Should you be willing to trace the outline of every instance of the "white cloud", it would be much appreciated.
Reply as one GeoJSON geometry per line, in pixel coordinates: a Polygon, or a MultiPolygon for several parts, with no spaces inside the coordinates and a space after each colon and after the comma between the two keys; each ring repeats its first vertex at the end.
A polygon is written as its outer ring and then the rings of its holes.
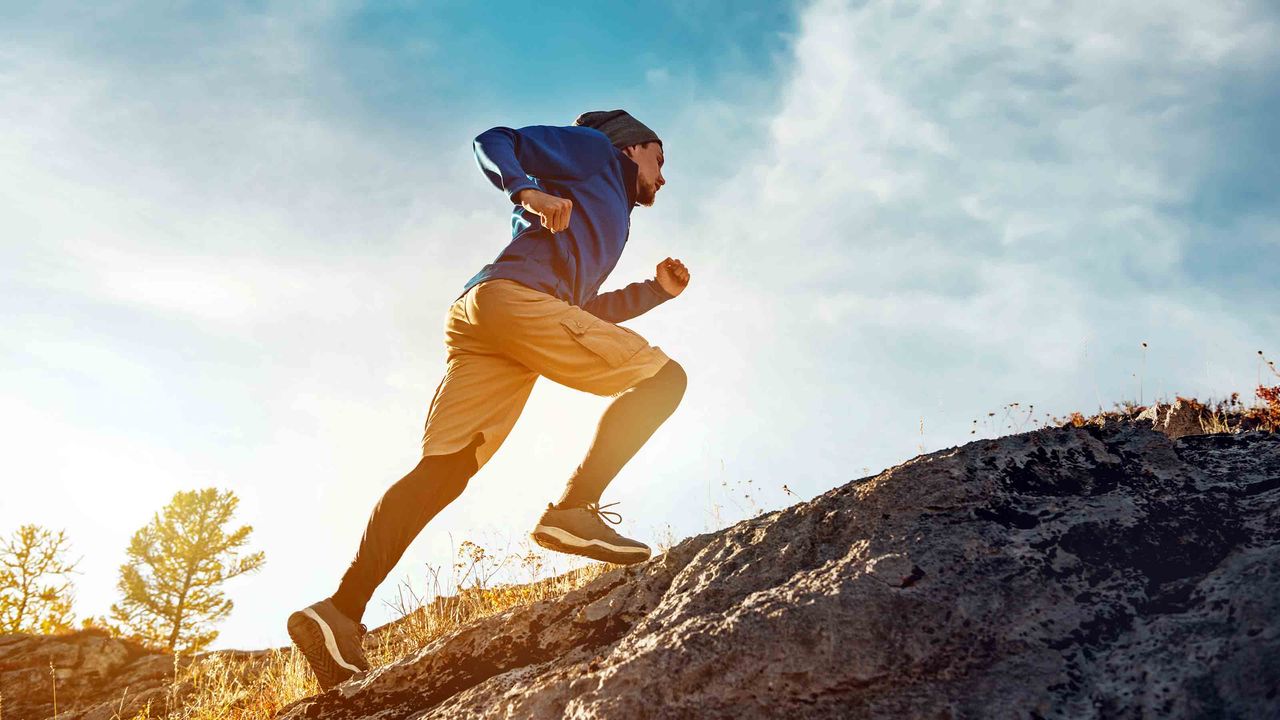
{"type": "Polygon", "coordinates": [[[980,3],[854,5],[824,0],[805,10],[792,77],[781,110],[772,118],[769,148],[727,184],[707,223],[733,239],[732,251],[745,265],[768,267],[772,286],[794,291],[793,304],[826,297],[825,287],[872,295],[910,285],[919,304],[914,323],[965,324],[946,316],[989,317],[989,331],[1026,333],[1035,314],[1049,327],[1073,317],[1071,331],[1079,329],[1082,296],[1102,293],[1116,299],[1165,290],[1154,277],[1176,283],[1189,226],[1181,210],[1200,179],[1196,169],[1216,150],[1210,108],[1203,105],[1224,73],[1246,72],[1267,59],[1260,41],[1274,21],[1253,16],[1248,6],[1179,5],[1163,12],[1077,8],[1060,16],[1047,6],[992,6],[980,3]],[[1026,308],[1024,322],[1007,324],[984,312],[985,297],[957,297],[948,290],[982,285],[984,294],[1026,308]],[[982,281],[994,275],[1002,284],[1030,280],[1018,294],[982,281]],[[912,283],[922,273],[938,290],[912,283]]]}
{"type": "MultiPolygon", "coordinates": [[[[759,144],[733,147],[738,170],[717,182],[694,224],[655,220],[657,235],[692,250],[697,321],[716,325],[716,345],[694,333],[677,346],[691,373],[724,416],[756,419],[737,458],[767,468],[783,456],[817,474],[860,465],[883,466],[914,452],[918,419],[927,415],[930,447],[965,441],[971,420],[1012,400],[1058,414],[1163,394],[1223,395],[1249,387],[1254,348],[1280,335],[1273,316],[1235,304],[1231,293],[1189,280],[1186,245],[1201,229],[1189,206],[1206,178],[1204,169],[1221,149],[1215,122],[1239,110],[1218,103],[1223,80],[1260,77],[1280,56],[1263,39],[1275,36],[1276,18],[1260,5],[1171,4],[1166,9],[978,3],[855,3],[821,0],[803,10],[789,75],[759,144]]],[[[681,155],[670,152],[673,176],[681,155]]]]}

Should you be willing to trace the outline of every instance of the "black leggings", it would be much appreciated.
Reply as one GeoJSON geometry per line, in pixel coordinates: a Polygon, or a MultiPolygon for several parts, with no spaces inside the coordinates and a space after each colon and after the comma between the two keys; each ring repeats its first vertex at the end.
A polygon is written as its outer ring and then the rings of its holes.
{"type": "MultiPolygon", "coordinates": [[[[462,493],[470,479],[478,470],[474,452],[484,439],[479,432],[467,447],[453,454],[424,456],[414,469],[388,489],[372,511],[357,552],[332,600],[343,613],[359,622],[371,597],[427,522],[462,493]]],[[[654,375],[617,396],[605,410],[585,459],[570,479],[558,505],[566,506],[598,501],[605,488],[623,466],[674,411],[686,389],[687,377],[681,365],[671,359],[654,375]]]]}

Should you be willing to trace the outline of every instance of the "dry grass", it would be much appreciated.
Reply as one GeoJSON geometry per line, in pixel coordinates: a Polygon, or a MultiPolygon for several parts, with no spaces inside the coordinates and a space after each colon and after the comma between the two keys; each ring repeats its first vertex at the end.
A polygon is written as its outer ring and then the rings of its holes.
{"type": "MultiPolygon", "coordinates": [[[[430,602],[403,582],[394,603],[400,618],[370,632],[365,641],[366,653],[372,667],[387,665],[476,620],[516,607],[563,595],[586,584],[617,566],[597,562],[556,574],[547,556],[527,548],[515,553],[498,554],[466,540],[457,548],[451,581],[444,582],[439,568],[428,568],[434,587],[430,602]],[[498,568],[517,566],[532,580],[524,583],[494,583],[498,568]]],[[[111,720],[258,720],[272,717],[284,706],[320,691],[303,655],[293,646],[251,653],[221,651],[205,654],[179,670],[166,698],[133,715],[116,713],[111,720]]],[[[664,553],[669,545],[659,548],[664,553]]]]}
{"type": "MultiPolygon", "coordinates": [[[[1259,386],[1256,391],[1257,402],[1247,405],[1240,400],[1239,393],[1234,393],[1226,399],[1205,403],[1193,398],[1175,396],[1175,401],[1190,405],[1196,412],[1203,432],[1210,434],[1232,434],[1249,431],[1280,432],[1280,386],[1273,387],[1259,386]]],[[[1124,403],[1115,405],[1113,410],[1099,412],[1089,416],[1074,412],[1063,418],[1052,417],[1051,423],[1058,426],[1070,425],[1077,427],[1120,421],[1133,421],[1146,410],[1146,406],[1124,403]]]]}
{"type": "MultiPolygon", "coordinates": [[[[420,649],[435,640],[476,620],[543,600],[561,596],[588,583],[618,566],[605,563],[593,563],[556,575],[538,577],[545,566],[546,557],[539,553],[527,551],[515,556],[536,578],[531,582],[489,585],[481,580],[450,596],[440,593],[438,569],[429,569],[436,589],[430,602],[413,592],[406,584],[402,584],[396,606],[401,618],[372,632],[366,641],[366,652],[371,665],[376,667],[393,662],[420,649]]],[[[489,552],[474,543],[464,542],[459,549],[468,562],[481,562],[489,552]]]]}
{"type": "MultiPolygon", "coordinates": [[[[1242,400],[1239,393],[1233,393],[1226,399],[1207,402],[1175,395],[1174,400],[1158,399],[1154,403],[1163,407],[1178,401],[1190,404],[1197,409],[1203,432],[1211,434],[1253,431],[1280,432],[1280,385],[1268,386],[1264,381],[1273,376],[1280,381],[1280,370],[1258,350],[1258,383],[1249,404],[1242,400]]],[[[1043,411],[1038,417],[1033,404],[1023,406],[1017,402],[1008,403],[980,418],[973,419],[969,435],[994,437],[1047,427],[1099,425],[1111,422],[1125,422],[1134,420],[1149,407],[1131,400],[1113,404],[1112,410],[1103,410],[1099,405],[1098,412],[1088,415],[1073,411],[1062,418],[1043,411]]],[[[1147,345],[1143,342],[1144,353],[1147,345]]]]}
{"type": "MultiPolygon", "coordinates": [[[[1225,433],[1230,434],[1249,431],[1280,432],[1280,385],[1268,386],[1263,380],[1263,370],[1280,381],[1280,373],[1274,361],[1268,360],[1262,351],[1258,351],[1259,375],[1252,402],[1247,404],[1241,400],[1239,393],[1233,393],[1226,399],[1204,403],[1194,398],[1175,396],[1175,400],[1192,406],[1196,410],[1203,432],[1212,434],[1225,433]]],[[[1115,404],[1113,411],[1102,411],[1087,417],[1077,411],[1063,418],[1050,417],[1051,424],[1081,426],[1116,421],[1133,420],[1145,410],[1145,406],[1130,402],[1115,404]]]]}

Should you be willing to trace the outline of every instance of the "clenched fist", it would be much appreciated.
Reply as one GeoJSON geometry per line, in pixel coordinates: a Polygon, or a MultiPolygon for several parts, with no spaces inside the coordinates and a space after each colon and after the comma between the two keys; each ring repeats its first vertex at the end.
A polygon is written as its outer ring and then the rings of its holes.
{"type": "Polygon", "coordinates": [[[554,234],[568,227],[573,206],[572,200],[554,196],[532,188],[527,188],[517,193],[516,199],[525,209],[540,216],[543,225],[554,234]]]}
{"type": "Polygon", "coordinates": [[[681,261],[668,257],[657,265],[656,272],[656,280],[663,289],[673,296],[679,295],[689,282],[690,274],[681,261]]]}

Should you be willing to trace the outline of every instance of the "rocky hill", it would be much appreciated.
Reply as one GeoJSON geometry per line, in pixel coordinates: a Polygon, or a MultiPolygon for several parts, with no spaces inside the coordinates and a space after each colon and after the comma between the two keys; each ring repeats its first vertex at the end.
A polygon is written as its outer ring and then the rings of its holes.
{"type": "Polygon", "coordinates": [[[1138,423],[1050,428],[931,453],[803,503],[688,540],[647,563],[617,570],[562,598],[519,608],[468,626],[410,656],[283,710],[281,718],[979,718],[1127,718],[1280,717],[1280,436],[1264,433],[1173,437],[1138,423]]]}
{"type": "MultiPolygon", "coordinates": [[[[1169,417],[1094,426],[1050,428],[938,451],[829,491],[813,500],[687,540],[647,563],[615,570],[566,596],[522,607],[470,624],[409,656],[282,710],[279,718],[1004,718],[1280,717],[1280,436],[1261,432],[1180,437],[1169,417]]],[[[79,692],[78,708],[59,719],[111,720],[110,698],[136,676],[159,677],[150,693],[162,693],[163,663],[127,649],[64,649],[66,671],[59,685],[60,710],[79,692]]],[[[0,687],[4,720],[48,717],[48,647],[52,639],[0,636],[0,687]]]]}

